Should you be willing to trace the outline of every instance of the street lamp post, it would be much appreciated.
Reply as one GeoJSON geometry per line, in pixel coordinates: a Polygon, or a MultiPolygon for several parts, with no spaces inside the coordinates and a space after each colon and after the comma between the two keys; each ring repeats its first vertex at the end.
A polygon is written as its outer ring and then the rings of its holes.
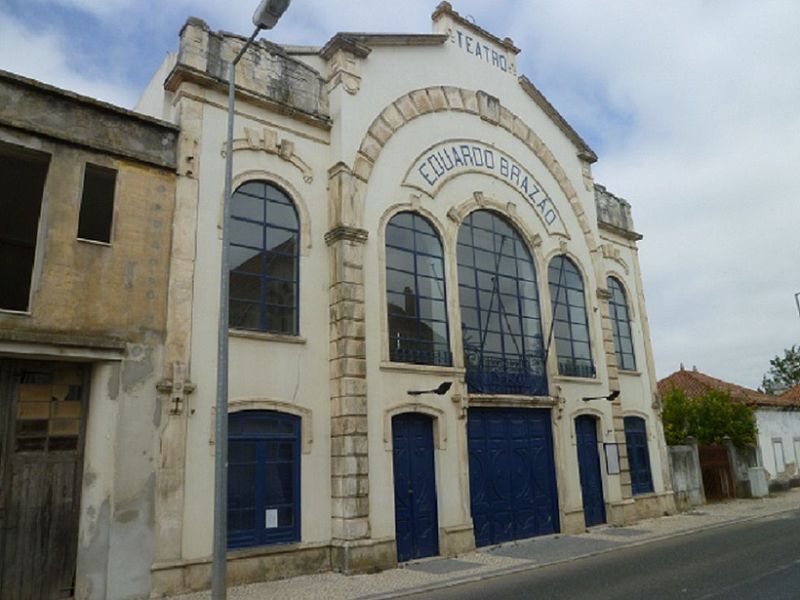
{"type": "Polygon", "coordinates": [[[291,0],[262,0],[253,16],[254,31],[229,65],[227,140],[224,185],[219,317],[216,404],[214,494],[214,519],[212,560],[212,599],[224,600],[227,596],[226,568],[227,546],[227,494],[228,430],[228,373],[229,287],[228,242],[230,207],[232,192],[232,166],[235,87],[235,67],[261,30],[273,28],[288,7],[291,0]]]}

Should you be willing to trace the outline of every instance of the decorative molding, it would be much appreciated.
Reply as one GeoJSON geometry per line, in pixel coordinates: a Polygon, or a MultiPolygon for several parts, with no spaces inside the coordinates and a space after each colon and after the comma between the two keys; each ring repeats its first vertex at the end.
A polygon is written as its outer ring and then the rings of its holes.
{"type": "Polygon", "coordinates": [[[386,451],[392,451],[392,417],[400,414],[409,413],[420,413],[432,417],[434,429],[434,439],[437,449],[441,450],[445,450],[447,445],[447,420],[444,411],[437,407],[417,402],[409,403],[396,404],[384,410],[384,428],[383,437],[384,447],[386,451]]]}
{"type": "Polygon", "coordinates": [[[619,264],[623,269],[626,275],[630,275],[630,268],[625,260],[621,258],[621,251],[616,245],[609,243],[605,243],[600,245],[603,257],[619,264]]]}
{"type": "MultiPolygon", "coordinates": [[[[279,140],[277,130],[266,127],[260,131],[249,128],[244,128],[244,137],[234,138],[233,143],[233,152],[244,150],[257,151],[262,151],[268,154],[275,155],[296,167],[301,172],[305,182],[310,184],[313,180],[313,172],[310,166],[296,154],[294,142],[285,139],[279,140]]],[[[224,159],[226,152],[226,145],[224,142],[220,154],[224,159]]]]}
{"type": "MultiPolygon", "coordinates": [[[[301,445],[303,454],[310,454],[313,441],[313,410],[287,402],[264,397],[244,397],[231,399],[228,405],[228,413],[233,413],[251,410],[270,410],[294,415],[301,418],[301,445]]],[[[216,407],[211,407],[211,428],[209,442],[212,452],[215,444],[216,426],[216,407]]]]}
{"type": "MultiPolygon", "coordinates": [[[[186,364],[181,362],[174,362],[172,365],[172,379],[162,379],[156,384],[156,388],[159,393],[169,394],[171,406],[169,412],[172,415],[180,415],[184,412],[187,402],[187,396],[193,392],[196,388],[195,384],[191,382],[186,373],[186,364]]],[[[194,409],[192,409],[190,414],[194,414],[194,409]]]]}
{"type": "Polygon", "coordinates": [[[367,241],[369,233],[367,230],[355,227],[341,225],[332,229],[325,234],[325,242],[329,246],[341,240],[351,241],[363,244],[367,241]]]}

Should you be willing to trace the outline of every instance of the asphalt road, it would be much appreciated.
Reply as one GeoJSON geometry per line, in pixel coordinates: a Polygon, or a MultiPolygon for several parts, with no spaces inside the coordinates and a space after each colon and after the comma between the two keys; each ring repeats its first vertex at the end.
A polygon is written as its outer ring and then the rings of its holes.
{"type": "Polygon", "coordinates": [[[565,563],[411,596],[408,599],[453,600],[499,600],[590,599],[594,600],[623,599],[738,600],[742,599],[800,600],[800,510],[771,517],[677,537],[636,547],[629,547],[565,563]]]}

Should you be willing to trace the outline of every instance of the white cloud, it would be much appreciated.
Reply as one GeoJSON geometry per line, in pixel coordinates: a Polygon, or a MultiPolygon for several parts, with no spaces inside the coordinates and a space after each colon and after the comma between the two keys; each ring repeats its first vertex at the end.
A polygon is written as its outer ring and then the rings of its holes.
{"type": "Polygon", "coordinates": [[[601,102],[629,119],[615,134],[613,121],[596,128],[604,137],[604,148],[595,170],[596,178],[632,202],[636,227],[646,235],[640,246],[658,372],[662,376],[677,368],[680,361],[745,385],[758,386],[770,358],[800,339],[800,324],[792,294],[800,290],[800,249],[796,232],[800,217],[800,172],[795,165],[800,149],[800,75],[795,62],[800,53],[800,5],[790,1],[758,2],[706,2],[684,0],[667,4],[628,2],[534,3],[521,23],[537,21],[536,34],[522,44],[545,86],[557,91],[553,101],[578,125],[595,129],[597,94],[581,96],[587,86],[599,88],[601,102]]]}
{"type": "Polygon", "coordinates": [[[128,107],[133,104],[138,94],[131,83],[107,73],[102,77],[90,76],[81,73],[73,66],[81,62],[76,56],[67,36],[59,32],[34,30],[26,27],[19,21],[0,12],[0,68],[62,88],[122,106],[128,107]]]}

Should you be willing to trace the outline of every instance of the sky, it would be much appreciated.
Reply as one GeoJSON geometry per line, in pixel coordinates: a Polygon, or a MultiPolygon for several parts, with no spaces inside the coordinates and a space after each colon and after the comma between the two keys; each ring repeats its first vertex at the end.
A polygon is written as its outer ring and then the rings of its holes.
{"type": "MultiPolygon", "coordinates": [[[[635,0],[453,0],[453,8],[496,35],[511,37],[519,48],[518,71],[528,76],[600,156],[593,168],[595,180],[631,202],[635,226],[644,236],[639,248],[658,378],[677,370],[679,363],[742,385],[758,387],[771,359],[800,340],[800,313],[794,297],[800,290],[800,4],[797,0],[673,0],[664,3],[635,0]]],[[[0,0],[0,68],[130,108],[167,52],[176,50],[179,30],[189,15],[203,18],[212,28],[250,35],[254,0],[0,0]]],[[[428,33],[435,1],[295,0],[269,38],[277,43],[322,45],[337,31],[428,33]]]]}

